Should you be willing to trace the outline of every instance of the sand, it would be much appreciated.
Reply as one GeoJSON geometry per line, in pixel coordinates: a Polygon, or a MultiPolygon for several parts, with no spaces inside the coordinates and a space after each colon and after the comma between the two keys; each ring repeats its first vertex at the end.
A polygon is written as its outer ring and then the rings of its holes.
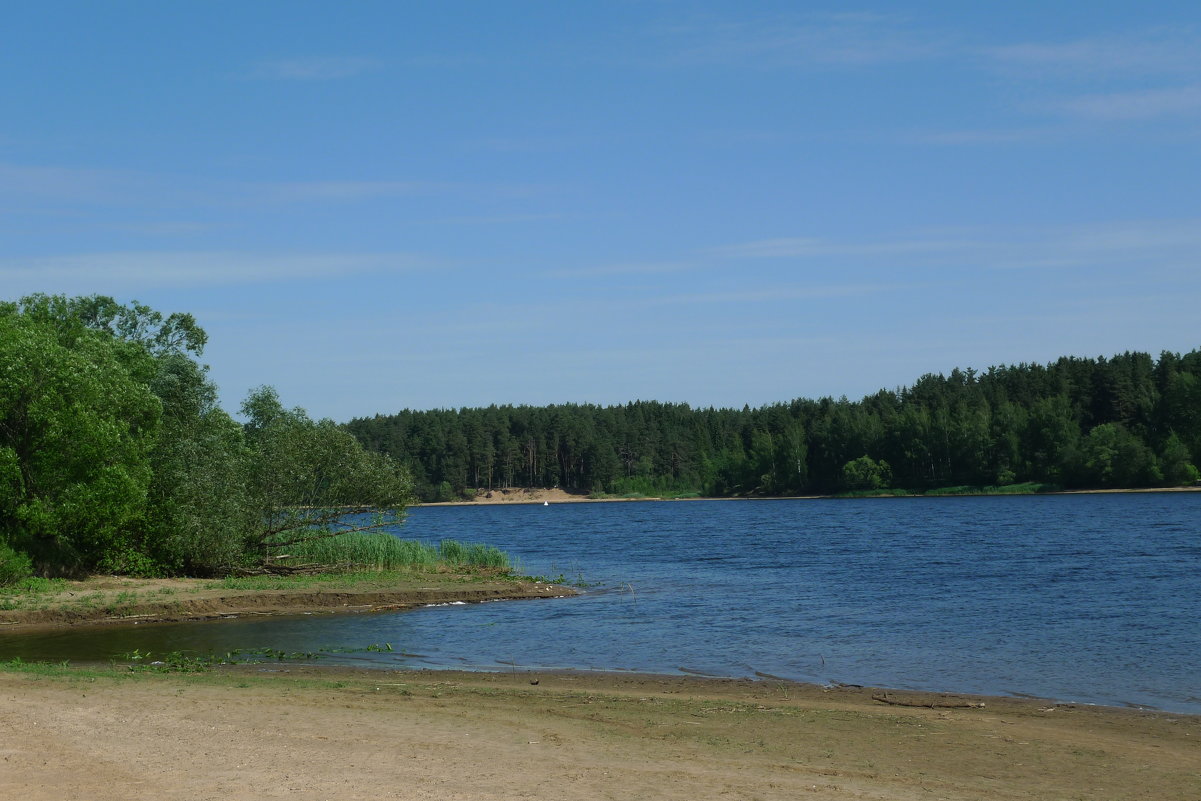
{"type": "Polygon", "coordinates": [[[587,492],[579,491],[569,491],[559,488],[534,488],[512,487],[511,488],[477,489],[472,500],[462,500],[443,502],[420,503],[415,506],[453,506],[476,505],[566,503],[622,501],[631,499],[614,498],[598,499],[590,498],[587,492]]]}
{"type": "Polygon", "coordinates": [[[239,666],[193,676],[78,672],[49,676],[0,672],[0,797],[36,801],[163,799],[234,801],[266,799],[644,799],[1144,799],[1194,801],[1201,797],[1201,718],[1020,700],[890,693],[891,700],[928,706],[896,706],[873,700],[871,689],[636,675],[353,671],[332,669],[239,666]]]}

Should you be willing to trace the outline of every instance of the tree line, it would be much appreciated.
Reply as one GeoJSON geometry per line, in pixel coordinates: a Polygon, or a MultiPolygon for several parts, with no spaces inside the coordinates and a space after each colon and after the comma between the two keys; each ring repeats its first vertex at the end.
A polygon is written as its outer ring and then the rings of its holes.
{"type": "Polygon", "coordinates": [[[399,519],[412,491],[407,470],[388,456],[364,449],[345,429],[329,420],[312,420],[301,408],[286,409],[273,389],[264,386],[252,392],[240,408],[246,422],[238,423],[218,405],[217,391],[199,360],[208,337],[190,314],[163,315],[141,304],[122,305],[110,298],[36,295],[0,305],[0,585],[32,575],[69,575],[97,571],[141,575],[202,575],[270,567],[272,558],[296,542],[378,527],[399,519]]]}
{"type": "Polygon", "coordinates": [[[693,493],[711,496],[793,495],[887,490],[928,491],[951,487],[1005,487],[1028,483],[1064,488],[1130,488],[1189,484],[1199,479],[1193,458],[1201,452],[1201,351],[1183,355],[1128,352],[1108,358],[1061,358],[1050,364],[1024,364],[924,375],[908,387],[881,391],[857,401],[827,397],[737,409],[693,408],[686,404],[639,401],[613,406],[582,404],[415,410],[352,420],[346,426],[368,449],[392,456],[410,469],[421,500],[447,500],[484,489],[518,486],[561,487],[595,493],[656,495],[693,493]]]}

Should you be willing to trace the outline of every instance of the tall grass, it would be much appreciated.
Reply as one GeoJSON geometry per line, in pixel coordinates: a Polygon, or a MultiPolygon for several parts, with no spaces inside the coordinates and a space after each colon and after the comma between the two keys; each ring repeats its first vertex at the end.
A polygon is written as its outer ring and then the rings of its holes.
{"type": "Polygon", "coordinates": [[[404,540],[386,533],[376,532],[364,532],[312,540],[288,546],[279,556],[288,556],[278,561],[285,565],[314,564],[336,569],[380,570],[417,569],[433,570],[442,565],[457,567],[483,567],[507,570],[512,566],[508,555],[495,547],[476,543],[464,543],[451,539],[444,539],[436,546],[412,540],[404,540]]]}
{"type": "Polygon", "coordinates": [[[508,555],[504,552],[492,546],[478,543],[461,543],[455,540],[445,539],[439,543],[439,554],[442,561],[453,565],[509,569],[511,565],[508,555]]]}

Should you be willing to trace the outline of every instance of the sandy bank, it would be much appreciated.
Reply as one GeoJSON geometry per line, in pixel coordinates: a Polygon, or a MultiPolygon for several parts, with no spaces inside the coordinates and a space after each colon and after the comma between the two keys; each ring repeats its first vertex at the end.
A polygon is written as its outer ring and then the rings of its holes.
{"type": "Polygon", "coordinates": [[[1201,796],[1201,718],[1019,700],[892,693],[893,700],[927,706],[890,705],[873,699],[871,689],[615,674],[469,674],[445,672],[384,672],[243,666],[190,676],[77,671],[49,676],[0,672],[0,797],[37,801],[169,799],[228,801],[350,799],[777,799],[1143,799],[1194,801],[1201,796]]]}
{"type": "Polygon", "coordinates": [[[473,500],[461,500],[445,502],[420,503],[415,506],[505,505],[512,504],[575,503],[593,503],[614,501],[645,500],[649,499],[632,499],[614,498],[596,499],[581,491],[569,491],[558,488],[527,488],[516,487],[512,488],[483,489],[477,490],[473,500]]]}

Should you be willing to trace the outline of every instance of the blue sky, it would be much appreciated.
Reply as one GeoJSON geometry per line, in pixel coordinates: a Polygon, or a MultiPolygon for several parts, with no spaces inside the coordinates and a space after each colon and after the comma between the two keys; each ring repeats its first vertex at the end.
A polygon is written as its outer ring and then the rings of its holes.
{"type": "Polygon", "coordinates": [[[1040,3],[505,2],[52,2],[8,5],[0,41],[0,298],[36,292],[100,293],[196,315],[211,337],[205,358],[230,410],[257,384],[274,384],[286,402],[338,420],[411,408],[653,399],[735,407],[825,395],[857,397],[936,371],[1127,351],[1188,351],[1201,345],[1201,6],[1195,3],[1040,3]]]}

